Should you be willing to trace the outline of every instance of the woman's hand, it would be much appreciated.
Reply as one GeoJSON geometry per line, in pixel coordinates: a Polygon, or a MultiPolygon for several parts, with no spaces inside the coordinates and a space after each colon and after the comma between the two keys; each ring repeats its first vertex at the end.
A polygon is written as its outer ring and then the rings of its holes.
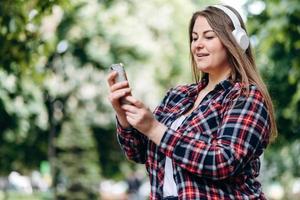
{"type": "Polygon", "coordinates": [[[131,93],[131,89],[129,87],[128,81],[121,82],[117,83],[115,83],[115,79],[117,75],[117,72],[113,71],[110,73],[109,74],[107,79],[109,86],[110,92],[108,98],[113,107],[113,108],[115,111],[118,119],[120,123],[123,128],[127,128],[131,126],[130,125],[126,118],[125,112],[121,107],[120,99],[123,98],[131,93]]]}
{"type": "Polygon", "coordinates": [[[127,121],[128,121],[130,125],[131,125],[145,135],[150,139],[157,144],[159,144],[163,135],[167,128],[167,127],[162,124],[155,119],[152,113],[149,108],[148,108],[140,101],[131,96],[126,96],[125,99],[132,104],[128,104],[122,105],[122,108],[125,112],[127,121]]]}

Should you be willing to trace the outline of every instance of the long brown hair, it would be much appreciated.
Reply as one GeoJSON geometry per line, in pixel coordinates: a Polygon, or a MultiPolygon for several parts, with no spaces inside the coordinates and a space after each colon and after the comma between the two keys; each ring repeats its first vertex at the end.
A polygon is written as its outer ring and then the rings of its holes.
{"type": "MultiPolygon", "coordinates": [[[[195,12],[190,20],[189,31],[190,53],[192,69],[195,80],[197,82],[206,74],[199,72],[191,52],[192,34],[193,29],[196,19],[200,16],[205,17],[209,24],[212,28],[224,46],[227,50],[228,59],[229,63],[232,68],[231,73],[231,79],[234,81],[238,81],[242,82],[245,87],[246,95],[250,94],[249,93],[249,87],[246,87],[250,84],[256,85],[258,89],[262,94],[265,100],[267,107],[269,111],[269,115],[271,124],[270,129],[271,133],[270,138],[272,142],[277,136],[277,129],[272,101],[266,86],[263,81],[257,69],[252,51],[250,45],[245,52],[241,49],[235,40],[231,32],[232,32],[234,26],[230,18],[221,10],[215,7],[209,6],[203,10],[195,12]]],[[[245,25],[241,17],[237,11],[233,8],[229,6],[225,6],[229,9],[235,13],[239,20],[243,29],[246,30],[245,25]]]]}

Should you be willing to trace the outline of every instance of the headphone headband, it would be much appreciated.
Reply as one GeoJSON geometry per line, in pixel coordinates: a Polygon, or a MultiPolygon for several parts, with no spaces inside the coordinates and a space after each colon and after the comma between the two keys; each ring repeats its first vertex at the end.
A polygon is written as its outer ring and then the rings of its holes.
{"type": "Polygon", "coordinates": [[[249,42],[250,44],[249,38],[246,32],[241,26],[241,24],[237,16],[233,11],[226,7],[222,5],[213,5],[212,7],[218,8],[219,9],[223,11],[231,20],[234,26],[234,30],[232,32],[233,35],[236,40],[236,41],[244,51],[249,47],[249,42]]]}
{"type": "Polygon", "coordinates": [[[239,20],[233,11],[232,11],[228,8],[224,6],[220,5],[214,5],[211,7],[213,7],[217,8],[221,10],[227,14],[233,23],[235,29],[239,28],[240,27],[241,27],[240,21],[239,20]]]}

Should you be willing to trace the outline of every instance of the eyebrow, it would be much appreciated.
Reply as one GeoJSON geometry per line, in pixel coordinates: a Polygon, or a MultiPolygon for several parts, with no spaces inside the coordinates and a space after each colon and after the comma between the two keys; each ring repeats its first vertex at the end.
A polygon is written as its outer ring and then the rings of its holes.
{"type": "MultiPolygon", "coordinates": [[[[215,32],[212,30],[206,30],[202,33],[205,34],[209,32],[215,32]]],[[[193,31],[192,34],[199,34],[197,33],[193,31]]]]}

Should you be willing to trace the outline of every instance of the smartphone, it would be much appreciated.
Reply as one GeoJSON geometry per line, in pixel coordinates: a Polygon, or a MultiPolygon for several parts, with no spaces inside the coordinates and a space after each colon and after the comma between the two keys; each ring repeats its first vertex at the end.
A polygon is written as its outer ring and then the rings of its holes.
{"type": "Polygon", "coordinates": [[[118,74],[115,80],[117,84],[119,82],[125,81],[127,80],[126,71],[125,73],[124,65],[121,63],[117,63],[119,64],[112,64],[110,67],[110,68],[112,71],[116,71],[118,74]]]}
{"type": "MultiPolygon", "coordinates": [[[[110,66],[110,70],[112,71],[116,71],[117,73],[117,75],[115,81],[116,83],[120,82],[127,81],[127,78],[126,73],[124,67],[125,66],[121,63],[116,63],[118,64],[113,64],[110,66]]],[[[123,98],[121,98],[121,104],[131,104],[123,98]]],[[[128,94],[128,95],[132,95],[130,94],[132,93],[128,94]]]]}

